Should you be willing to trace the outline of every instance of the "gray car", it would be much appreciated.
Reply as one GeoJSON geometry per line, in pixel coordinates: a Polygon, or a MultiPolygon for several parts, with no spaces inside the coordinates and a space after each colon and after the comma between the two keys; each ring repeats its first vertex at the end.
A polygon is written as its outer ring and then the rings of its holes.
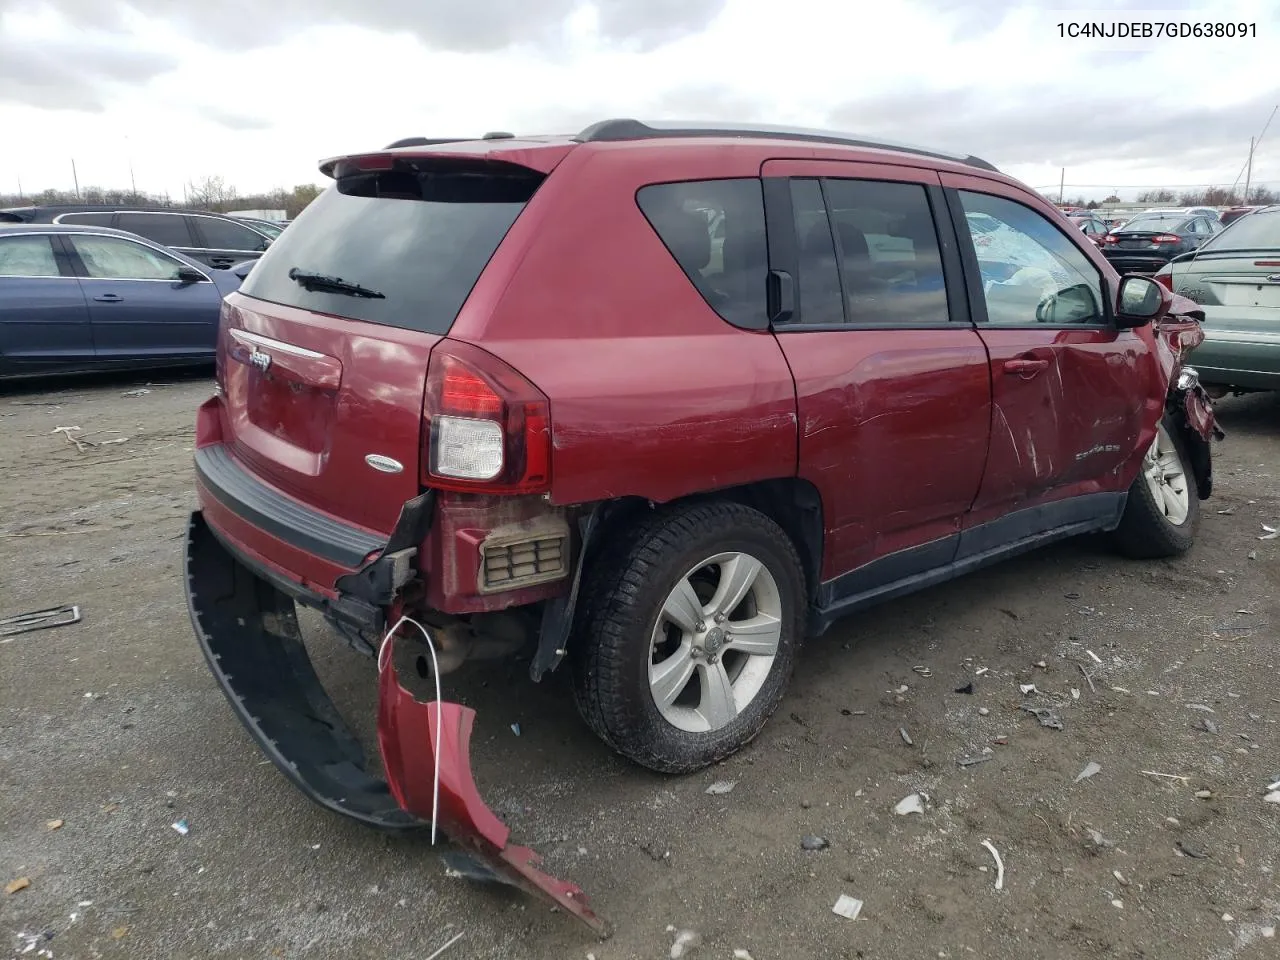
{"type": "Polygon", "coordinates": [[[112,229],[48,224],[0,225],[0,378],[89,371],[211,363],[214,358],[222,298],[239,287],[241,277],[231,270],[213,270],[185,256],[133,234],[112,229]]]}

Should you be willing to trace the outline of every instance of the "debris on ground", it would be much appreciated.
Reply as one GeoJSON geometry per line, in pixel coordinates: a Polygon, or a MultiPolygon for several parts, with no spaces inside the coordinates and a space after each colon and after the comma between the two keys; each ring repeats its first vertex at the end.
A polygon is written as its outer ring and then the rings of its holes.
{"type": "MultiPolygon", "coordinates": [[[[426,960],[437,960],[442,954],[465,936],[465,930],[455,935],[449,940],[434,952],[424,959],[426,960]]],[[[588,957],[592,956],[589,953],[588,957]]]]}
{"type": "Polygon", "coordinates": [[[894,808],[896,814],[901,815],[908,815],[914,813],[923,814],[924,810],[921,795],[915,792],[901,800],[894,808]]]}
{"type": "Polygon", "coordinates": [[[1268,793],[1264,796],[1264,802],[1280,804],[1280,790],[1275,790],[1268,793]]]}
{"type": "Polygon", "coordinates": [[[801,843],[802,849],[809,851],[820,851],[828,849],[830,845],[829,841],[825,838],[814,835],[807,835],[802,838],[801,843]]]}
{"type": "Polygon", "coordinates": [[[121,397],[126,398],[135,398],[144,396],[150,394],[151,390],[144,388],[139,388],[121,393],[121,397]]]}
{"type": "Polygon", "coordinates": [[[118,940],[123,938],[127,935],[129,928],[126,926],[119,926],[111,930],[111,937],[118,940]]]}
{"type": "Polygon", "coordinates": [[[61,828],[66,822],[62,819],[53,819],[46,821],[46,828],[50,831],[55,831],[61,828]]]}
{"type": "Polygon", "coordinates": [[[1263,523],[1262,528],[1265,533],[1257,538],[1260,540],[1272,540],[1280,537],[1280,532],[1275,528],[1263,523]]]}
{"type": "Polygon", "coordinates": [[[1177,848],[1186,856],[1195,859],[1208,859],[1209,855],[1206,851],[1193,845],[1187,841],[1179,839],[1176,843],[1177,848]]]}
{"type": "Polygon", "coordinates": [[[1085,767],[1077,776],[1074,782],[1079,783],[1094,776],[1101,771],[1101,767],[1098,763],[1090,761],[1085,767]]]}
{"type": "Polygon", "coordinates": [[[519,723],[514,723],[509,726],[515,736],[521,736],[521,727],[519,723]]]}
{"type": "Polygon", "coordinates": [[[702,938],[700,934],[691,930],[681,930],[677,934],[669,954],[672,960],[678,960],[702,944],[702,938]]]}
{"type": "Polygon", "coordinates": [[[990,839],[983,839],[982,844],[991,854],[996,864],[997,874],[995,882],[994,889],[999,890],[1003,890],[1004,870],[1004,865],[999,853],[992,843],[990,839]]]}
{"type": "Polygon", "coordinates": [[[971,682],[964,686],[956,689],[954,692],[958,694],[969,695],[974,694],[974,684],[971,682]]]}
{"type": "Polygon", "coordinates": [[[725,795],[731,792],[736,786],[737,780],[732,781],[718,781],[708,786],[704,792],[709,795],[725,795]]]}
{"type": "Polygon", "coordinates": [[[1216,723],[1212,720],[1208,718],[1202,719],[1201,729],[1211,734],[1218,734],[1219,729],[1216,723]]]}
{"type": "Polygon", "coordinates": [[[853,920],[857,919],[864,905],[863,901],[841,893],[832,909],[833,913],[846,919],[853,920]]]}
{"type": "Polygon", "coordinates": [[[1047,669],[1047,662],[1043,660],[1035,662],[1034,666],[1040,669],[1047,669]]]}
{"type": "Polygon", "coordinates": [[[1100,664],[1103,662],[1092,650],[1086,649],[1086,653],[1095,663],[1100,664]]]}
{"type": "Polygon", "coordinates": [[[989,716],[990,712],[989,708],[982,707],[978,709],[979,716],[989,716]]]}
{"type": "Polygon", "coordinates": [[[1020,693],[1025,696],[1033,693],[1038,694],[1039,692],[1034,683],[1024,684],[1019,685],[1020,693]]]}
{"type": "Polygon", "coordinates": [[[754,960],[751,954],[745,949],[735,949],[733,954],[734,960],[754,960]]]}
{"type": "Polygon", "coordinates": [[[911,670],[921,676],[927,678],[933,675],[930,667],[922,665],[915,665],[911,670]]]}
{"type": "Polygon", "coordinates": [[[1195,792],[1195,797],[1198,799],[1211,799],[1213,795],[1211,790],[1203,789],[1195,792]]]}
{"type": "Polygon", "coordinates": [[[1197,703],[1189,703],[1185,706],[1189,709],[1195,710],[1212,714],[1217,713],[1214,709],[1206,705],[1197,703]]]}
{"type": "Polygon", "coordinates": [[[914,746],[913,742],[908,732],[905,727],[900,727],[899,730],[900,735],[905,744],[909,746],[914,746]]]}
{"type": "Polygon", "coordinates": [[[0,637],[10,638],[19,634],[73,624],[82,620],[79,605],[63,605],[14,615],[0,619],[0,637]]]}
{"type": "Polygon", "coordinates": [[[1052,709],[1031,704],[1021,704],[1020,709],[1036,716],[1042,726],[1052,729],[1064,730],[1064,723],[1052,709]]]}
{"type": "Polygon", "coordinates": [[[1094,845],[1103,848],[1107,848],[1114,847],[1114,843],[1106,838],[1101,832],[1095,829],[1088,828],[1086,832],[1088,833],[1091,841],[1094,845]]]}
{"type": "Polygon", "coordinates": [[[78,452],[82,452],[97,445],[93,442],[72,435],[82,432],[82,428],[78,426],[58,426],[50,433],[55,434],[62,434],[65,440],[75,446],[78,452]]]}
{"type": "Polygon", "coordinates": [[[1116,880],[1123,886],[1128,886],[1129,882],[1119,870],[1113,870],[1112,873],[1116,880]]]}
{"type": "Polygon", "coordinates": [[[189,833],[189,825],[187,820],[183,819],[171,824],[172,829],[184,836],[189,833]]]}
{"type": "Polygon", "coordinates": [[[983,755],[983,756],[963,758],[957,761],[958,765],[962,767],[966,767],[976,765],[993,759],[993,755],[983,755]]]}
{"type": "Polygon", "coordinates": [[[28,877],[19,877],[6,884],[5,891],[7,895],[11,895],[27,888],[31,885],[28,877]]]}
{"type": "Polygon", "coordinates": [[[1144,775],[1164,779],[1180,781],[1184,783],[1188,783],[1190,778],[1186,776],[1162,773],[1161,772],[1144,770],[1140,772],[1144,775]]]}

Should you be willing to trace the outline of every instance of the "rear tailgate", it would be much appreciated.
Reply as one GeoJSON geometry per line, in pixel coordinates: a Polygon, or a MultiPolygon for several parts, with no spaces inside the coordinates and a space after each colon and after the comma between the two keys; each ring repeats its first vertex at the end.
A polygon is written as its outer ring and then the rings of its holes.
{"type": "Polygon", "coordinates": [[[417,495],[423,393],[429,354],[438,336],[312,313],[301,309],[257,301],[238,293],[229,296],[221,338],[224,421],[222,433],[239,464],[285,493],[342,519],[386,534],[392,530],[403,502],[417,495]],[[370,466],[366,457],[386,458],[382,470],[370,466]],[[401,464],[399,472],[387,472],[391,461],[401,464]]]}
{"type": "Polygon", "coordinates": [[[384,533],[392,531],[403,502],[418,495],[424,390],[430,350],[448,331],[490,259],[546,174],[522,166],[481,157],[382,157],[371,170],[347,163],[336,185],[317,198],[260,259],[238,292],[227,299],[219,346],[219,375],[223,390],[223,438],[238,465],[294,499],[350,523],[384,533]]]}

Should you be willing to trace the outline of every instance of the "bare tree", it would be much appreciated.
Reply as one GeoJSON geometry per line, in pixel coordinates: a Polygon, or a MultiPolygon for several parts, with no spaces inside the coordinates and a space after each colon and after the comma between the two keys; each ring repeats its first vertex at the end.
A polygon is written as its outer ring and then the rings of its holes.
{"type": "Polygon", "coordinates": [[[190,206],[220,212],[230,209],[238,200],[238,192],[235,187],[228,184],[221,175],[210,175],[188,183],[187,188],[188,202],[190,206]]]}
{"type": "Polygon", "coordinates": [[[1165,189],[1158,189],[1141,192],[1136,199],[1140,203],[1171,203],[1175,201],[1175,196],[1172,191],[1165,189]]]}

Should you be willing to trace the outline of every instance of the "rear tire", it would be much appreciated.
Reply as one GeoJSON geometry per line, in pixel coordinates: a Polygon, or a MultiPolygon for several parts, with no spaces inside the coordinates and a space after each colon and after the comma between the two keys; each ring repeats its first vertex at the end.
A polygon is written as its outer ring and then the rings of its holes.
{"type": "Polygon", "coordinates": [[[806,591],[800,559],[787,534],[764,514],[734,502],[715,502],[663,509],[648,516],[593,563],[572,645],[573,684],[578,708],[587,725],[612,749],[640,765],[663,773],[688,773],[721,760],[751,742],[780,703],[788,684],[803,634],[806,591]]]}
{"type": "Polygon", "coordinates": [[[1201,516],[1200,502],[1190,458],[1184,442],[1169,419],[1165,418],[1158,426],[1157,435],[1145,457],[1140,471],[1130,488],[1124,513],[1113,535],[1113,543],[1119,552],[1131,558],[1148,559],[1171,557],[1184,553],[1193,545],[1201,516]]]}

